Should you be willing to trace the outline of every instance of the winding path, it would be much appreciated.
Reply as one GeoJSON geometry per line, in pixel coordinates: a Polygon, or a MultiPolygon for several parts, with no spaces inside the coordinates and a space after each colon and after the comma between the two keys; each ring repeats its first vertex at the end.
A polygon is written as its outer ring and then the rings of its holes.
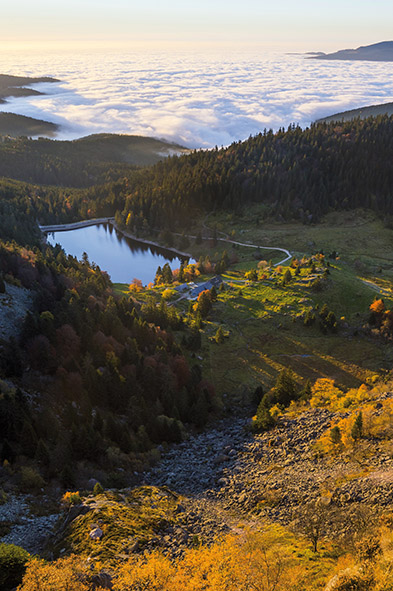
{"type": "MultiPolygon", "coordinates": [[[[278,266],[285,263],[287,261],[292,258],[292,254],[286,249],[279,247],[270,247],[257,245],[249,243],[244,243],[230,239],[228,235],[224,232],[217,230],[217,233],[226,237],[222,238],[217,237],[217,241],[219,241],[237,245],[247,247],[259,249],[269,250],[273,250],[283,252],[287,255],[284,259],[275,264],[274,266],[278,266]]],[[[206,225],[206,221],[209,216],[212,212],[207,214],[202,222],[202,227],[212,233],[214,232],[210,227],[206,225]]],[[[187,236],[190,238],[195,238],[195,236],[187,236]]]]}
{"type": "Polygon", "coordinates": [[[218,240],[234,244],[241,246],[267,250],[273,250],[283,252],[287,255],[284,259],[275,264],[274,266],[278,266],[283,264],[287,261],[292,258],[292,254],[286,249],[278,247],[269,247],[256,245],[248,243],[242,243],[234,240],[217,238],[217,240],[218,240]]]}

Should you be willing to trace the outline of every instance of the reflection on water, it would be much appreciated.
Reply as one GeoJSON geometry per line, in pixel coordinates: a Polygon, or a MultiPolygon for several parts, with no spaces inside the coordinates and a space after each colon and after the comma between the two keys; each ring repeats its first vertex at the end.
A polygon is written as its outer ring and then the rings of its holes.
{"type": "Polygon", "coordinates": [[[64,249],[66,253],[81,259],[84,252],[88,254],[89,261],[95,263],[104,271],[108,272],[113,282],[129,283],[135,278],[139,279],[146,285],[154,280],[155,274],[158,266],[163,266],[166,262],[170,263],[172,269],[179,268],[181,260],[174,258],[172,252],[153,247],[128,239],[116,230],[109,224],[100,224],[93,226],[66,231],[56,232],[48,234],[48,242],[53,245],[59,243],[64,249]]]}

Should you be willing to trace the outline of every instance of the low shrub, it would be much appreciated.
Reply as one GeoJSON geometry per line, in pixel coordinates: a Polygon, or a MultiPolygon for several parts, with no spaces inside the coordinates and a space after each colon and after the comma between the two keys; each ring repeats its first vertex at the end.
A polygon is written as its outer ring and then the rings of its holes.
{"type": "Polygon", "coordinates": [[[38,471],[33,468],[28,466],[23,466],[20,471],[20,489],[24,492],[36,492],[42,489],[45,485],[45,481],[42,477],[38,471]]]}
{"type": "MultiPolygon", "coordinates": [[[[72,491],[68,491],[63,495],[62,500],[62,504],[67,507],[69,507],[75,505],[79,505],[81,502],[81,497],[79,493],[79,491],[71,492],[72,491]]],[[[96,487],[98,483],[97,483],[94,488],[96,487]]]]}
{"type": "Polygon", "coordinates": [[[26,565],[30,557],[29,553],[17,545],[0,543],[0,589],[3,591],[10,591],[20,584],[25,571],[26,565]]]}

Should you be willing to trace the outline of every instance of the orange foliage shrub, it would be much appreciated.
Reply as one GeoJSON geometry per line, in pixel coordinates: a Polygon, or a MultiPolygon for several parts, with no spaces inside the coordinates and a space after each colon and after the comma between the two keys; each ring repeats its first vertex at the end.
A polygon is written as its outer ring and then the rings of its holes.
{"type": "Polygon", "coordinates": [[[221,543],[217,543],[209,547],[188,550],[180,561],[174,564],[167,558],[157,553],[142,558],[134,557],[121,568],[114,582],[113,591],[133,591],[137,589],[145,589],[151,591],[227,591],[234,589],[238,591],[258,590],[271,591],[294,591],[304,579],[305,571],[295,561],[292,554],[264,534],[254,534],[244,539],[237,537],[228,537],[221,543]]]}
{"type": "Polygon", "coordinates": [[[190,264],[184,268],[184,278],[185,282],[195,281],[194,280],[201,274],[199,270],[197,268],[195,264],[190,264]]]}
{"type": "Polygon", "coordinates": [[[134,278],[132,282],[129,286],[129,291],[134,292],[138,292],[142,290],[143,286],[142,282],[140,279],[134,278]]]}
{"type": "Polygon", "coordinates": [[[18,591],[90,591],[92,586],[85,582],[87,566],[83,561],[73,556],[48,563],[34,559],[28,563],[26,572],[22,584],[18,587],[18,591]]]}
{"type": "Polygon", "coordinates": [[[339,411],[350,407],[355,404],[359,404],[367,400],[369,396],[369,388],[363,383],[358,389],[354,388],[349,390],[345,393],[334,384],[334,380],[327,378],[319,378],[311,388],[311,394],[310,405],[313,407],[321,407],[328,408],[333,411],[339,411]]]}
{"type": "MultiPolygon", "coordinates": [[[[360,407],[358,405],[350,415],[340,420],[333,425],[321,436],[316,445],[317,449],[323,453],[331,454],[338,451],[338,447],[333,443],[331,435],[331,428],[338,427],[341,437],[342,449],[351,449],[356,443],[354,438],[352,429],[360,410],[361,410],[363,422],[363,432],[365,437],[375,437],[381,440],[385,440],[390,441],[393,436],[393,399],[387,399],[380,402],[382,407],[377,410],[374,403],[369,403],[363,402],[360,407]]],[[[362,386],[357,390],[358,400],[362,397],[364,401],[365,393],[369,391],[362,386]]]]}
{"type": "MultiPolygon", "coordinates": [[[[220,543],[216,543],[209,547],[203,547],[187,550],[182,558],[175,562],[158,552],[142,555],[133,555],[114,571],[112,591],[215,591],[248,591],[252,590],[275,591],[295,591],[308,588],[310,576],[300,562],[292,548],[285,549],[286,540],[281,540],[275,531],[262,533],[244,534],[240,536],[230,536],[220,543]]],[[[88,582],[93,574],[82,560],[75,556],[65,559],[61,559],[49,564],[34,560],[29,563],[23,582],[18,591],[89,591],[93,588],[88,582]]]]}
{"type": "Polygon", "coordinates": [[[317,379],[311,388],[311,394],[310,405],[313,407],[328,407],[330,408],[336,404],[339,398],[343,397],[344,393],[338,388],[334,384],[334,380],[327,378],[321,378],[317,379]]]}
{"type": "Polygon", "coordinates": [[[74,492],[70,491],[68,491],[63,495],[62,500],[62,504],[65,506],[69,506],[79,504],[81,503],[81,498],[79,492],[79,491],[74,492]]]}
{"type": "Polygon", "coordinates": [[[385,310],[385,306],[383,300],[381,299],[376,299],[370,306],[370,311],[376,313],[376,314],[380,314],[385,310]]]}

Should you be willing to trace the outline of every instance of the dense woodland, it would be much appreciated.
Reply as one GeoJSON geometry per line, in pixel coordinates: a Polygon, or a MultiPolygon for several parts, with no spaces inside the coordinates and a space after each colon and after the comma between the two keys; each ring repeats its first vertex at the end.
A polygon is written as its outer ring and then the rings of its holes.
{"type": "Polygon", "coordinates": [[[4,239],[15,239],[21,244],[39,245],[41,241],[41,236],[38,226],[38,222],[42,224],[64,223],[76,221],[82,219],[110,216],[124,203],[123,193],[124,189],[124,182],[111,183],[107,185],[99,185],[84,190],[60,188],[55,186],[33,185],[17,181],[5,179],[0,179],[0,237],[4,239]]]}
{"type": "Polygon", "coordinates": [[[169,150],[188,151],[178,145],[147,137],[107,134],[96,134],[72,141],[58,141],[42,138],[35,140],[24,137],[14,138],[5,136],[0,143],[0,175],[32,183],[72,187],[87,187],[112,181],[131,174],[138,167],[151,165],[162,159],[164,154],[169,150]]]}
{"type": "Polygon", "coordinates": [[[121,161],[123,147],[114,143],[111,162],[106,161],[110,156],[113,139],[76,142],[31,141],[23,138],[0,143],[0,172],[3,176],[36,184],[1,181],[0,192],[4,214],[21,220],[27,210],[41,223],[65,222],[117,214],[117,221],[135,233],[148,233],[155,229],[188,227],[194,217],[213,210],[239,211],[251,204],[261,204],[261,216],[314,223],[331,210],[369,208],[388,221],[393,213],[393,201],[390,193],[393,182],[393,164],[390,156],[393,146],[393,117],[380,117],[337,124],[319,124],[305,130],[294,126],[276,133],[269,131],[219,150],[197,151],[185,156],[173,156],[148,168],[137,169],[121,161]]]}
{"type": "Polygon", "coordinates": [[[301,220],[306,223],[315,222],[329,211],[365,207],[385,216],[393,213],[391,190],[393,183],[393,165],[391,157],[393,146],[393,118],[382,116],[361,121],[357,120],[340,124],[317,124],[306,130],[293,126],[275,133],[266,131],[246,141],[235,143],[226,149],[196,152],[186,157],[173,157],[157,165],[144,174],[137,174],[130,177],[126,204],[122,215],[123,223],[132,228],[143,227],[144,219],[151,228],[166,225],[173,230],[179,222],[182,226],[189,224],[193,214],[215,210],[241,211],[245,207],[254,203],[265,205],[267,217],[301,220]]]}

